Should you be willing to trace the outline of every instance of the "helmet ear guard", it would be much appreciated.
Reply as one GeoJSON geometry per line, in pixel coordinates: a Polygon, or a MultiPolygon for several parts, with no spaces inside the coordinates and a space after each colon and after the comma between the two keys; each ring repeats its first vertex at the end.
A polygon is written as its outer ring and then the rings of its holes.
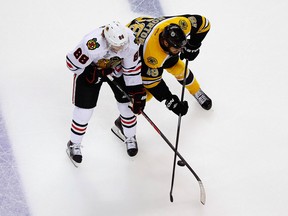
{"type": "Polygon", "coordinates": [[[127,29],[126,31],[125,26],[122,25],[117,21],[112,21],[114,22],[107,24],[108,25],[104,26],[103,33],[105,38],[110,46],[119,47],[126,45],[128,42],[128,38],[127,29]]]}
{"type": "Polygon", "coordinates": [[[172,23],[165,27],[163,31],[160,35],[160,40],[162,40],[162,44],[164,39],[168,44],[168,47],[173,47],[178,49],[182,48],[186,45],[187,41],[186,35],[185,34],[179,25],[172,23]]]}

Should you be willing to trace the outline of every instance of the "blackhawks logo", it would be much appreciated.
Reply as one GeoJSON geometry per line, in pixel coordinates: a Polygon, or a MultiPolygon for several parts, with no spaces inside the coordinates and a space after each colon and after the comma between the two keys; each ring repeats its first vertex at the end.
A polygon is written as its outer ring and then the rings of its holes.
{"type": "Polygon", "coordinates": [[[100,46],[101,45],[97,42],[97,38],[92,38],[94,39],[90,39],[86,44],[89,50],[94,50],[100,46]]]}

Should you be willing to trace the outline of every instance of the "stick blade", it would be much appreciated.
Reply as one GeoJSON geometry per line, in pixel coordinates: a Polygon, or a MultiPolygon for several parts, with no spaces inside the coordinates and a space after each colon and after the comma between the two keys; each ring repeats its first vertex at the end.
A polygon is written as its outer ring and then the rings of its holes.
{"type": "Polygon", "coordinates": [[[200,188],[200,201],[204,206],[206,202],[206,194],[204,186],[202,182],[203,181],[198,181],[200,188]]]}
{"type": "Polygon", "coordinates": [[[173,196],[174,195],[170,194],[170,202],[173,202],[174,201],[173,196]]]}

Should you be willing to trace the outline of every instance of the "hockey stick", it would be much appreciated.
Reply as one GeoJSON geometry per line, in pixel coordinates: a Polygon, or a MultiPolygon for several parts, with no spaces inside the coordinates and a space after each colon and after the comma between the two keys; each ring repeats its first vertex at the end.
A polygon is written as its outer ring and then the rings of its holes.
{"type": "MultiPolygon", "coordinates": [[[[182,161],[185,165],[190,171],[194,176],[198,182],[200,189],[200,202],[204,205],[205,205],[206,199],[206,195],[203,183],[202,182],[198,175],[196,173],[182,156],[175,148],[167,138],[161,131],[154,123],[146,114],[144,111],[141,111],[141,113],[145,118],[151,125],[156,131],[164,140],[173,151],[182,161]]],[[[122,88],[114,79],[111,75],[107,75],[108,79],[122,92],[124,96],[128,98],[131,103],[132,101],[132,99],[130,97],[122,88]]]]}
{"type": "MultiPolygon", "coordinates": [[[[177,156],[175,152],[174,157],[173,165],[172,176],[171,182],[170,197],[170,201],[173,202],[173,194],[172,196],[174,183],[175,175],[176,162],[177,156]]],[[[186,80],[188,65],[188,61],[186,58],[184,76],[182,87],[181,98],[180,102],[182,103],[184,99],[184,95],[185,91],[186,80]]],[[[177,133],[176,138],[175,148],[176,152],[178,150],[178,146],[180,133],[181,119],[182,117],[181,112],[178,117],[177,133]]],[[[184,163],[182,161],[178,161],[182,164],[184,163]]]]}

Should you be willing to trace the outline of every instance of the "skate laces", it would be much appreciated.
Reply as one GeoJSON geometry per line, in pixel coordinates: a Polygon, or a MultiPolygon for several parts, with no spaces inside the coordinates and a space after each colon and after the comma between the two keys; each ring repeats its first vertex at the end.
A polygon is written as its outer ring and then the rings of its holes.
{"type": "Polygon", "coordinates": [[[82,145],[77,143],[73,143],[71,142],[69,146],[73,152],[73,154],[81,154],[81,149],[82,145]]]}
{"type": "Polygon", "coordinates": [[[125,140],[126,146],[127,144],[127,149],[137,148],[136,144],[137,144],[135,137],[133,136],[134,137],[130,137],[125,140]]]}

